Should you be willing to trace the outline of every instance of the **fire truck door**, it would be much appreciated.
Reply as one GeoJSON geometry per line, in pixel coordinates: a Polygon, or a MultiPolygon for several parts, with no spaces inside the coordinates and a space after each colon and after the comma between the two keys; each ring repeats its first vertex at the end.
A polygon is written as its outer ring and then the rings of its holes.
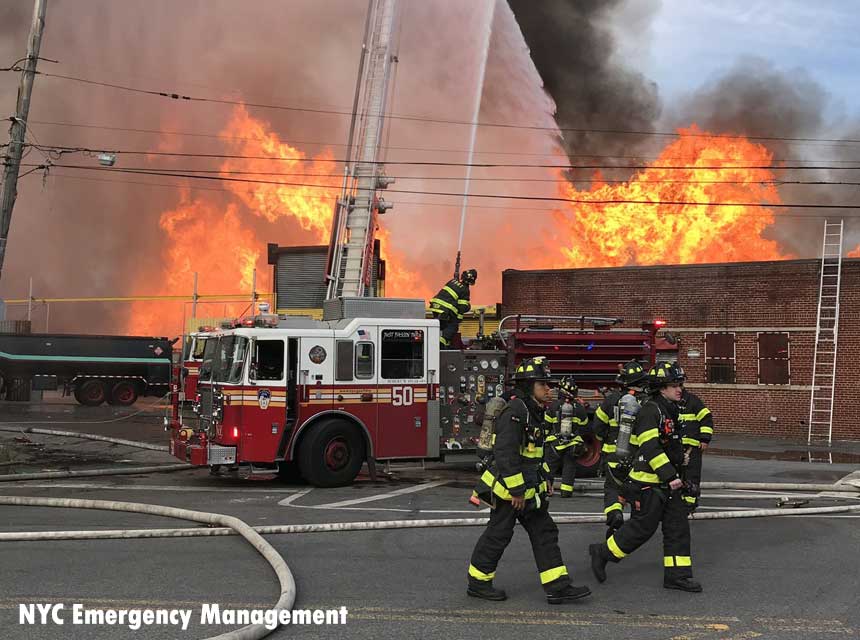
{"type": "Polygon", "coordinates": [[[428,342],[425,328],[382,328],[379,335],[379,403],[377,449],[376,458],[419,457],[426,456],[428,451],[427,398],[427,374],[428,342]]]}
{"type": "Polygon", "coordinates": [[[243,457],[252,461],[269,462],[275,460],[286,424],[287,414],[287,385],[285,340],[281,338],[258,338],[254,340],[248,378],[250,389],[245,393],[246,403],[244,414],[245,426],[243,433],[243,457]]]}

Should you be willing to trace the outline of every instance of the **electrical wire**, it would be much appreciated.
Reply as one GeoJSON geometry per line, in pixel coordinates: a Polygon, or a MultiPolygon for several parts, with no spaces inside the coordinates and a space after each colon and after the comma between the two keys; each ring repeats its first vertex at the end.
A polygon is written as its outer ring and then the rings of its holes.
{"type": "MultiPolygon", "coordinates": [[[[40,71],[34,71],[39,75],[134,93],[166,98],[180,101],[210,103],[303,113],[344,116],[352,117],[352,111],[340,109],[327,109],[256,103],[247,101],[191,96],[170,91],[152,90],[73,76],[40,71]]],[[[676,132],[620,129],[614,128],[563,127],[530,124],[476,122],[461,120],[434,118],[427,116],[400,114],[384,114],[386,118],[412,122],[493,128],[572,133],[670,137],[678,137],[683,134],[676,132]]],[[[714,139],[736,139],[814,143],[860,144],[860,139],[850,139],[778,136],[774,135],[763,136],[730,134],[684,133],[684,137],[692,137],[714,139]]],[[[21,70],[13,67],[5,70],[21,70]]]]}

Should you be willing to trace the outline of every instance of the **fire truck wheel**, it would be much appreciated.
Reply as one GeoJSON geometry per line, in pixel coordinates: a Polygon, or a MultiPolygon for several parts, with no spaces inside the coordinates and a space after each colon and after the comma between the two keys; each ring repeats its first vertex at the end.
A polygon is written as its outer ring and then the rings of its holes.
{"type": "Polygon", "coordinates": [[[584,440],[586,447],[586,452],[576,459],[577,477],[597,477],[600,466],[600,443],[592,434],[584,436],[584,440]]]}
{"type": "Polygon", "coordinates": [[[76,391],[75,398],[82,404],[86,406],[98,406],[105,402],[107,395],[107,389],[105,384],[100,380],[91,379],[84,382],[76,391]]]}
{"type": "Polygon", "coordinates": [[[303,479],[297,462],[278,462],[278,476],[281,481],[291,484],[303,484],[303,479]]]}
{"type": "Polygon", "coordinates": [[[115,384],[111,390],[109,402],[114,405],[125,406],[129,406],[135,403],[138,397],[138,393],[136,385],[130,381],[122,381],[115,384]]]}
{"type": "Polygon", "coordinates": [[[357,428],[344,420],[330,420],[317,425],[301,440],[298,458],[301,474],[311,485],[319,487],[336,487],[350,484],[358,474],[364,461],[365,449],[363,439],[357,428]]]}

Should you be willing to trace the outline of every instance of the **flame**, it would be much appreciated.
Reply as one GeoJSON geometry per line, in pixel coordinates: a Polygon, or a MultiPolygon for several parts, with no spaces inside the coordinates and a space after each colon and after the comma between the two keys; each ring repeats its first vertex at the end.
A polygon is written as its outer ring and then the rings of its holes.
{"type": "Polygon", "coordinates": [[[772,155],[767,149],[744,138],[709,137],[694,126],[679,130],[680,138],[666,147],[654,163],[640,171],[624,184],[604,184],[598,176],[590,189],[581,191],[568,184],[564,195],[571,200],[569,212],[558,212],[556,218],[568,231],[562,235],[572,240],[561,250],[563,266],[588,267],[658,264],[706,263],[786,259],[775,242],[761,236],[775,221],[772,209],[744,206],[750,204],[780,203],[780,197],[773,183],[774,175],[770,169],[739,167],[766,167],[771,165],[772,155]],[[609,203],[618,200],[653,202],[690,202],[686,205],[609,203]],[[716,203],[738,203],[717,207],[716,203]]]}
{"type": "Polygon", "coordinates": [[[860,245],[858,245],[854,250],[850,251],[846,254],[846,257],[851,258],[860,258],[860,245]]]}

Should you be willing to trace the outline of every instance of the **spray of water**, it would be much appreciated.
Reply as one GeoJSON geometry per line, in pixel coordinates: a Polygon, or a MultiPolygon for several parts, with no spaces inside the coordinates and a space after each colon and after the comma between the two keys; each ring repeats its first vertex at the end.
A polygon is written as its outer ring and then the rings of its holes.
{"type": "Polygon", "coordinates": [[[472,116],[469,145],[462,206],[455,271],[454,277],[459,277],[461,254],[467,209],[474,153],[477,131],[477,125],[479,117],[491,37],[496,4],[497,0],[487,0],[486,18],[484,26],[482,46],[478,80],[472,116]]]}

